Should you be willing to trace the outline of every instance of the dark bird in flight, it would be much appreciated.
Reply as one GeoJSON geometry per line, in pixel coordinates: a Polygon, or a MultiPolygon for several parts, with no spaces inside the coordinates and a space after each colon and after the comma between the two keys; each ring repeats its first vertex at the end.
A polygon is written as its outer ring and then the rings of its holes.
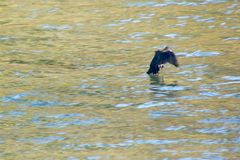
{"type": "Polygon", "coordinates": [[[178,61],[175,54],[172,50],[169,49],[169,47],[165,47],[163,50],[159,50],[155,51],[155,54],[150,64],[150,67],[148,71],[147,70],[147,74],[154,74],[154,75],[158,73],[158,72],[164,68],[164,64],[167,63],[169,63],[175,66],[176,67],[180,66],[179,65],[178,61]]]}

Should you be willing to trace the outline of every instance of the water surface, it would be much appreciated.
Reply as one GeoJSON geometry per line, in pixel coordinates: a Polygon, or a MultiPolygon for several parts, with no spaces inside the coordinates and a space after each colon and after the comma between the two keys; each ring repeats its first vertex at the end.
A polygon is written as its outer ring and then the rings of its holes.
{"type": "Polygon", "coordinates": [[[140,1],[136,0],[102,1],[92,1],[88,0],[74,1],[41,0],[37,1],[29,1],[0,1],[0,8],[0,107],[0,159],[9,160],[44,159],[85,160],[130,159],[157,160],[161,159],[166,160],[228,160],[239,159],[240,127],[239,106],[240,102],[239,29],[239,0],[188,0],[184,1],[174,0],[140,1]],[[169,46],[176,52],[181,67],[177,68],[167,65],[158,77],[150,77],[145,74],[155,50],[165,46],[169,46]]]}

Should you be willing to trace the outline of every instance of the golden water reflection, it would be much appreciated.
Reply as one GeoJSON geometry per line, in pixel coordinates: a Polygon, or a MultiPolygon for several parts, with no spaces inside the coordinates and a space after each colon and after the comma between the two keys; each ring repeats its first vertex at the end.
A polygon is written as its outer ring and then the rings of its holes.
{"type": "Polygon", "coordinates": [[[239,159],[239,124],[240,120],[239,113],[240,83],[239,68],[239,2],[226,0],[176,1],[138,1],[134,0],[106,1],[57,1],[53,0],[31,1],[12,1],[0,1],[0,54],[1,58],[0,67],[0,159],[8,160],[17,159],[61,159],[74,160],[83,159],[87,160],[108,159],[162,159],[166,160],[175,159],[183,160],[206,159],[239,159]],[[155,50],[169,45],[176,53],[180,62],[180,69],[169,65],[156,77],[149,77],[145,73],[155,50]]]}

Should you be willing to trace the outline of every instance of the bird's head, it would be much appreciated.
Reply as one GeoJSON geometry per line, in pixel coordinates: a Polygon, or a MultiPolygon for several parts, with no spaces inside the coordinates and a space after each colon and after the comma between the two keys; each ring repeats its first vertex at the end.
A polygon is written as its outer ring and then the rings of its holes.
{"type": "Polygon", "coordinates": [[[179,65],[178,61],[174,52],[169,51],[169,63],[175,66],[176,67],[180,66],[179,65]]]}

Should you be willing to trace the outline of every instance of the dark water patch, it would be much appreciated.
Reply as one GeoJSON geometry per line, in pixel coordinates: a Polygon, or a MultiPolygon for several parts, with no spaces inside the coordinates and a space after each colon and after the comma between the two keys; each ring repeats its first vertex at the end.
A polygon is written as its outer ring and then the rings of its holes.
{"type": "MultiPolygon", "coordinates": [[[[1,18],[0,22],[0,25],[3,25],[11,22],[11,20],[3,20],[1,18]]],[[[0,7],[1,7],[1,6],[0,5],[0,7]]]]}
{"type": "Polygon", "coordinates": [[[13,60],[9,60],[9,63],[24,64],[30,64],[30,62],[28,61],[21,60],[15,59],[11,59],[13,60]]]}
{"type": "Polygon", "coordinates": [[[68,30],[72,28],[70,25],[55,25],[47,24],[43,24],[39,27],[44,30],[57,31],[61,31],[68,30]]]}
{"type": "Polygon", "coordinates": [[[198,122],[203,123],[211,124],[212,123],[217,123],[232,124],[240,124],[240,117],[238,116],[226,116],[228,117],[218,118],[209,118],[198,121],[198,122]]]}
{"type": "Polygon", "coordinates": [[[175,53],[177,54],[175,55],[182,57],[180,56],[185,57],[209,57],[221,55],[221,53],[213,51],[206,52],[200,51],[196,51],[192,53],[184,52],[175,53]]]}
{"type": "Polygon", "coordinates": [[[50,59],[42,59],[40,60],[39,60],[35,62],[33,62],[33,64],[42,65],[62,65],[65,63],[54,60],[50,59]]]}
{"type": "Polygon", "coordinates": [[[179,103],[177,102],[171,101],[173,102],[169,101],[165,101],[161,102],[155,101],[149,101],[151,102],[147,102],[139,105],[138,106],[137,108],[141,109],[153,107],[165,106],[169,106],[176,105],[179,103]]]}
{"type": "Polygon", "coordinates": [[[46,144],[54,142],[61,141],[65,140],[65,138],[61,136],[49,136],[45,137],[41,137],[27,138],[23,138],[18,140],[18,142],[28,143],[41,144],[46,144]]]}
{"type": "Polygon", "coordinates": [[[64,65],[64,64],[63,62],[55,61],[57,60],[46,59],[42,59],[34,61],[28,61],[17,59],[11,59],[13,60],[9,60],[9,63],[24,64],[28,64],[43,65],[64,65]]]}

